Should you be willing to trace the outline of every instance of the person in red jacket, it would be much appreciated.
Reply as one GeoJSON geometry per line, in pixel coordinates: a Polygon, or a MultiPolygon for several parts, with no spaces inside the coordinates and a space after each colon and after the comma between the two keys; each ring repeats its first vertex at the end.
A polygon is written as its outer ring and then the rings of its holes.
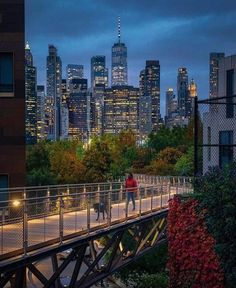
{"type": "Polygon", "coordinates": [[[133,212],[135,209],[135,199],[134,199],[136,192],[137,194],[138,187],[137,182],[134,178],[132,173],[129,173],[127,178],[125,182],[126,196],[127,194],[126,205],[126,211],[128,211],[128,206],[131,199],[133,206],[133,212]]]}

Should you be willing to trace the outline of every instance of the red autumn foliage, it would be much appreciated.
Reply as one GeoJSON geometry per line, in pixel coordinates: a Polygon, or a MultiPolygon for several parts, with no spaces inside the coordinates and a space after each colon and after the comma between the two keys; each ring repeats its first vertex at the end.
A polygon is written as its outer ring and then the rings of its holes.
{"type": "Polygon", "coordinates": [[[167,266],[169,271],[169,287],[172,288],[218,288],[224,288],[224,276],[218,257],[214,251],[215,241],[212,236],[208,233],[206,225],[204,221],[204,210],[199,214],[196,213],[198,202],[192,199],[185,202],[181,202],[180,198],[176,197],[170,201],[170,207],[168,215],[168,262],[167,266]]]}

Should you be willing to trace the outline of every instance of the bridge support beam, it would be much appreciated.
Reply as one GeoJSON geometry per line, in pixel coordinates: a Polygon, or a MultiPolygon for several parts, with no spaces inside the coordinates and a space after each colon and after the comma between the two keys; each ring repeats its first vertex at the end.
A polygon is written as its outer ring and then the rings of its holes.
{"type": "Polygon", "coordinates": [[[19,287],[27,287],[27,283],[31,280],[26,278],[26,269],[32,273],[34,280],[45,288],[53,287],[58,288],[62,288],[61,278],[63,271],[68,267],[67,271],[71,272],[68,276],[69,282],[69,287],[87,288],[117,271],[143,255],[151,249],[166,241],[166,224],[167,210],[156,212],[143,218],[128,221],[124,224],[119,224],[115,227],[105,229],[100,232],[86,238],[77,238],[74,242],[64,243],[55,248],[55,246],[38,256],[38,258],[29,254],[18,262],[17,265],[8,266],[0,279],[0,287],[4,287],[10,283],[12,288],[19,287]],[[40,269],[41,265],[37,265],[49,257],[52,259],[51,264],[52,275],[48,278],[40,269]]]}

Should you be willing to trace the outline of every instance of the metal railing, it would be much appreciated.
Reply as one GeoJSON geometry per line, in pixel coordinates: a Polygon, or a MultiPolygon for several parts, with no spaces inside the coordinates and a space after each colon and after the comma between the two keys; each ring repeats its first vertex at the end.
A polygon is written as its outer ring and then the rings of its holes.
{"type": "Polygon", "coordinates": [[[189,193],[192,189],[191,179],[183,177],[163,177],[139,175],[135,175],[139,182],[139,188],[135,198],[135,209],[133,212],[130,203],[127,207],[126,198],[126,192],[124,188],[123,182],[101,183],[77,185],[69,185],[12,189],[8,190],[10,200],[6,201],[0,201],[0,208],[1,212],[0,219],[0,260],[9,257],[21,254],[26,255],[30,251],[52,244],[61,243],[71,238],[90,233],[96,230],[107,228],[116,224],[129,221],[168,207],[168,201],[175,194],[189,193]]]}

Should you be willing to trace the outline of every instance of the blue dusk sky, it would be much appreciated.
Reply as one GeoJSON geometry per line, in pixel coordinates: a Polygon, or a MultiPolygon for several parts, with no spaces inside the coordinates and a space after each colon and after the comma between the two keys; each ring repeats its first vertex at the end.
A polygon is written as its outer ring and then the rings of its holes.
{"type": "Polygon", "coordinates": [[[236,0],[230,0],[26,0],[26,38],[29,42],[34,59],[34,63],[38,70],[38,84],[46,84],[46,57],[48,53],[48,44],[53,44],[58,48],[58,53],[62,60],[64,77],[67,64],[84,64],[85,76],[90,84],[90,58],[95,55],[105,55],[110,79],[111,67],[111,47],[117,40],[117,18],[121,16],[121,39],[126,45],[128,49],[128,71],[129,85],[138,86],[139,73],[145,66],[145,60],[160,60],[161,70],[161,108],[164,112],[165,92],[167,88],[172,87],[176,91],[177,73],[178,67],[187,67],[189,78],[193,78],[197,82],[199,98],[208,98],[209,88],[209,52],[224,52],[228,55],[236,54],[236,0]]]}

